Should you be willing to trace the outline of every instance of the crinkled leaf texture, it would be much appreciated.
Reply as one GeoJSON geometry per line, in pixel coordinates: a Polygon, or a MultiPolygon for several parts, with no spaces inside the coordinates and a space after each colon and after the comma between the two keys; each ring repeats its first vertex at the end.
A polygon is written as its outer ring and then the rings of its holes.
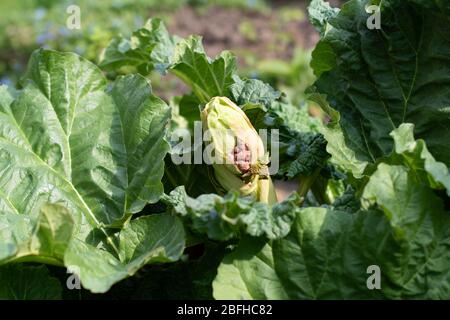
{"type": "Polygon", "coordinates": [[[194,232],[207,235],[210,239],[223,241],[241,237],[246,234],[251,235],[256,237],[263,236],[269,239],[275,239],[283,237],[289,233],[290,227],[296,212],[299,210],[298,206],[301,200],[297,194],[294,194],[286,200],[272,206],[256,201],[251,197],[243,197],[235,192],[230,192],[224,197],[214,194],[206,194],[202,195],[197,198],[192,198],[187,195],[183,186],[177,188],[162,199],[172,207],[172,211],[186,219],[194,232]]]}
{"type": "Polygon", "coordinates": [[[450,213],[444,205],[448,198],[436,191],[443,188],[448,190],[448,171],[427,152],[423,140],[413,141],[413,126],[405,124],[393,132],[395,148],[401,154],[395,154],[378,165],[376,170],[370,178],[363,192],[362,201],[365,209],[357,212],[347,212],[324,208],[306,208],[297,214],[290,233],[287,237],[273,241],[262,246],[256,241],[245,243],[223,261],[213,285],[215,298],[222,299],[250,298],[257,299],[279,299],[287,297],[293,299],[370,299],[389,298],[450,299],[450,213]],[[380,268],[381,290],[369,290],[368,285],[372,272],[368,272],[368,268],[375,265],[380,268]]]}
{"type": "Polygon", "coordinates": [[[0,266],[0,300],[51,300],[62,299],[61,295],[62,289],[58,279],[51,276],[45,265],[35,266],[26,266],[22,264],[10,264],[12,265],[0,266]]]}
{"type": "Polygon", "coordinates": [[[201,37],[196,36],[192,36],[182,41],[175,49],[174,63],[170,70],[174,74],[182,80],[191,88],[201,103],[206,103],[216,96],[229,96],[229,88],[233,81],[233,75],[236,69],[236,58],[231,52],[225,51],[214,59],[210,59],[206,54],[202,46],[201,37]]]}
{"type": "Polygon", "coordinates": [[[210,59],[204,51],[201,41],[201,37],[193,36],[186,39],[179,39],[171,36],[160,19],[150,19],[143,27],[135,31],[129,39],[120,36],[113,39],[105,50],[101,60],[100,66],[108,70],[118,70],[122,67],[136,66],[138,71],[145,75],[156,69],[160,73],[164,74],[169,70],[191,87],[197,98],[202,103],[206,103],[215,96],[227,96],[229,86],[233,83],[232,76],[236,68],[236,59],[230,52],[224,52],[215,59],[210,59]]]}
{"type": "Polygon", "coordinates": [[[308,7],[308,14],[310,22],[314,25],[321,35],[325,33],[327,29],[327,22],[334,17],[339,13],[339,9],[331,7],[327,1],[319,0],[312,0],[308,7]]]}
{"type": "Polygon", "coordinates": [[[11,261],[32,261],[56,264],[61,264],[64,259],[64,255],[71,239],[74,229],[74,220],[66,208],[59,205],[44,204],[41,208],[38,217],[30,217],[29,215],[13,213],[5,211],[0,214],[0,239],[2,240],[0,246],[0,262],[5,263],[11,261]]]}
{"type": "Polygon", "coordinates": [[[373,2],[368,0],[352,0],[343,5],[339,13],[325,21],[330,26],[313,53],[312,66],[318,79],[314,85],[319,93],[325,94],[331,108],[340,113],[340,117],[333,122],[327,138],[331,145],[329,149],[336,161],[346,167],[350,156],[355,176],[360,176],[367,164],[373,164],[393,151],[393,143],[389,136],[390,132],[402,123],[411,123],[415,125],[415,137],[425,140],[430,151],[438,161],[450,166],[450,149],[447,144],[450,139],[450,92],[449,88],[450,74],[450,41],[448,37],[450,30],[450,20],[448,16],[448,6],[441,1],[395,0],[385,0],[381,2],[381,30],[371,30],[365,25],[369,15],[365,10],[365,6],[373,2]]]}
{"type": "Polygon", "coordinates": [[[231,95],[235,103],[239,105],[243,106],[249,103],[256,104],[260,104],[266,107],[270,107],[273,101],[277,100],[281,97],[281,93],[277,91],[269,85],[257,79],[248,79],[244,80],[239,77],[236,74],[233,78],[234,82],[230,87],[231,95]]]}
{"type": "Polygon", "coordinates": [[[126,38],[122,36],[115,37],[109,44],[102,54],[101,59],[100,66],[105,69],[115,71],[119,70],[123,67],[134,67],[140,73],[147,76],[151,71],[155,70],[163,74],[166,72],[168,67],[171,66],[174,49],[178,40],[177,38],[170,36],[163,22],[159,19],[149,19],[144,27],[133,32],[130,38],[126,38]]]}
{"type": "Polygon", "coordinates": [[[165,103],[151,93],[151,89],[145,78],[136,75],[121,77],[109,88],[100,70],[89,62],[74,54],[40,50],[32,54],[21,92],[14,93],[0,86],[0,263],[15,261],[36,261],[71,267],[79,275],[84,286],[94,292],[104,292],[115,282],[131,274],[147,262],[177,260],[183,250],[184,242],[183,228],[176,218],[168,216],[149,216],[128,222],[132,214],[141,211],[147,202],[157,202],[163,192],[162,179],[164,168],[164,158],[169,148],[165,138],[170,112],[165,103]],[[165,235],[159,239],[155,235],[165,235]]]}

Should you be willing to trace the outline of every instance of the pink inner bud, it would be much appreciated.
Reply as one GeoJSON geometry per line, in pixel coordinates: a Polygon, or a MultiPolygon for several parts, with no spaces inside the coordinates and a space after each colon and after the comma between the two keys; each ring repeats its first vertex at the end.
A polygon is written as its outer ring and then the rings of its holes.
{"type": "Polygon", "coordinates": [[[243,140],[238,139],[236,147],[234,149],[234,162],[235,164],[242,173],[246,173],[250,170],[251,166],[251,153],[248,145],[242,141],[243,140]]]}

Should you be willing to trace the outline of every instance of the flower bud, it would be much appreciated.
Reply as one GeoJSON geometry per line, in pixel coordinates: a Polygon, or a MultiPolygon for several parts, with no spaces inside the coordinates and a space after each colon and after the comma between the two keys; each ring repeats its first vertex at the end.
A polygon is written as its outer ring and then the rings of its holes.
{"type": "Polygon", "coordinates": [[[205,134],[207,133],[211,141],[214,155],[209,160],[213,167],[214,175],[213,179],[215,183],[225,191],[238,190],[244,195],[254,195],[259,201],[272,204],[277,202],[275,190],[268,172],[268,156],[265,151],[263,143],[257,132],[244,112],[228,98],[224,97],[215,97],[206,105],[201,114],[205,134]]]}

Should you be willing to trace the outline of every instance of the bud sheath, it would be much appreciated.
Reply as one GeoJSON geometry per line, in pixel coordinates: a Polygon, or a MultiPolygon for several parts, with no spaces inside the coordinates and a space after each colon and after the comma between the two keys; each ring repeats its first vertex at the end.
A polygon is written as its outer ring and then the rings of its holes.
{"type": "Polygon", "coordinates": [[[213,167],[214,171],[214,177],[216,184],[226,191],[237,190],[244,195],[252,195],[262,202],[272,204],[277,202],[275,191],[273,184],[268,173],[268,155],[266,154],[262,140],[246,115],[240,108],[229,99],[225,97],[215,97],[206,105],[201,114],[205,135],[210,139],[211,153],[206,155],[213,167]]]}

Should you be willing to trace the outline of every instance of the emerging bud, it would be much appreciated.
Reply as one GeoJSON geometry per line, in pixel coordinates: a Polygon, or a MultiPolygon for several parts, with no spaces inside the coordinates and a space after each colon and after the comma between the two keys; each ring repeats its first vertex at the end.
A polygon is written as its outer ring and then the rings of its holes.
{"type": "Polygon", "coordinates": [[[224,97],[215,97],[206,105],[201,114],[204,129],[210,136],[214,154],[213,159],[208,159],[212,164],[214,171],[214,179],[216,184],[226,191],[235,190],[239,191],[244,195],[254,195],[259,201],[272,204],[277,202],[275,190],[268,172],[268,156],[265,151],[263,143],[257,132],[244,112],[228,98],[224,97]]]}

